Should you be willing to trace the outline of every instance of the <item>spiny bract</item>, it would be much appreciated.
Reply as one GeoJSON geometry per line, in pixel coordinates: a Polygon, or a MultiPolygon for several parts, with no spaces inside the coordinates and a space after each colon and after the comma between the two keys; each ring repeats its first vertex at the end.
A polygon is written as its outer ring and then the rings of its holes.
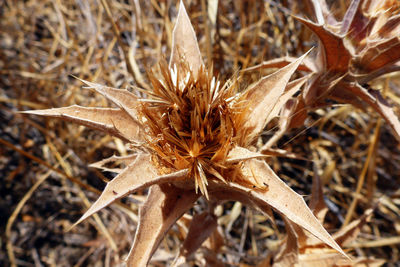
{"type": "MultiPolygon", "coordinates": [[[[381,115],[392,128],[396,138],[400,141],[400,122],[392,108],[385,100],[380,91],[369,87],[368,83],[376,78],[400,70],[400,12],[399,5],[390,0],[352,0],[341,22],[337,21],[325,0],[311,1],[313,9],[312,17],[316,17],[317,23],[298,17],[294,17],[304,24],[318,37],[319,43],[317,54],[313,60],[305,60],[299,68],[310,73],[306,88],[284,108],[285,119],[280,121],[279,132],[265,144],[264,148],[270,148],[288,129],[303,126],[308,111],[333,105],[332,100],[342,103],[350,104],[358,108],[365,109],[369,106],[381,115]]],[[[268,61],[246,70],[253,70],[259,68],[281,67],[293,62],[294,58],[286,57],[268,61]]]]}
{"type": "MultiPolygon", "coordinates": [[[[236,79],[222,84],[211,74],[212,70],[205,70],[197,42],[196,36],[182,2],[173,33],[172,51],[169,66],[161,62],[160,69],[162,78],[158,79],[156,75],[150,74],[152,91],[140,90],[148,96],[141,99],[131,92],[82,81],[115,103],[118,108],[87,108],[78,106],[32,111],[28,113],[66,119],[116,136],[127,142],[133,154],[125,157],[112,157],[91,165],[107,170],[105,164],[112,162],[123,162],[127,167],[112,169],[119,174],[108,183],[99,198],[82,217],[79,222],[118,199],[141,189],[150,188],[147,198],[139,213],[139,223],[128,261],[128,266],[146,266],[168,229],[199,199],[198,188],[210,202],[233,200],[258,208],[267,214],[271,207],[295,224],[305,229],[340,253],[345,254],[314,216],[302,198],[283,182],[263,160],[266,155],[258,152],[252,146],[268,122],[277,115],[284,104],[305,82],[304,78],[288,82],[306,55],[274,73],[263,78],[242,92],[237,92],[236,79]]],[[[203,217],[215,221],[203,225],[213,227],[199,232],[204,234],[189,235],[193,239],[184,241],[184,248],[190,246],[193,252],[212,233],[217,224],[215,216],[198,216],[191,222],[196,226],[203,217]]]]}
{"type": "Polygon", "coordinates": [[[231,166],[238,163],[227,160],[227,153],[235,146],[246,146],[249,140],[245,138],[250,132],[244,125],[248,109],[245,108],[246,104],[241,101],[234,82],[229,81],[223,85],[212,75],[212,70],[206,71],[201,67],[195,76],[187,64],[181,62],[181,68],[184,67],[185,77],[180,77],[175,64],[173,68],[168,68],[165,63],[161,65],[162,80],[157,79],[154,75],[150,76],[153,91],[149,94],[149,98],[144,99],[141,110],[144,117],[148,135],[147,143],[162,168],[168,167],[167,173],[173,170],[189,169],[189,176],[194,179],[196,191],[197,187],[208,198],[206,186],[208,177],[214,177],[224,182],[239,179],[238,173],[234,174],[231,166]]]}

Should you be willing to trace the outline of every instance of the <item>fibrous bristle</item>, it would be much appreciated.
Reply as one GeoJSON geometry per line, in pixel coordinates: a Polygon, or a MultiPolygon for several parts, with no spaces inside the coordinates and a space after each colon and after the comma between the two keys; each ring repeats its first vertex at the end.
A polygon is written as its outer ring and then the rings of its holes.
{"type": "Polygon", "coordinates": [[[232,146],[236,139],[240,141],[236,136],[241,130],[240,126],[244,123],[238,123],[239,113],[236,107],[232,107],[232,102],[236,95],[235,83],[228,83],[222,86],[216,77],[212,76],[212,71],[206,71],[202,66],[196,76],[193,74],[189,67],[184,65],[178,68],[174,65],[169,68],[165,63],[161,63],[160,68],[162,75],[161,79],[151,75],[150,79],[154,90],[148,94],[149,98],[142,101],[142,112],[144,116],[149,134],[153,138],[147,142],[149,147],[164,165],[172,169],[178,169],[189,168],[197,190],[208,198],[207,188],[208,178],[214,178],[226,181],[223,175],[224,163],[227,153],[232,146]],[[185,70],[184,75],[181,70],[185,70]]]}

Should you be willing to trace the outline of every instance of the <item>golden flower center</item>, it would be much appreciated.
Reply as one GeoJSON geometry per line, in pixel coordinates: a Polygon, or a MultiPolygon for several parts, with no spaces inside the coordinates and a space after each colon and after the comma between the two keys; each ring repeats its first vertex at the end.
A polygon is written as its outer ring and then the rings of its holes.
{"type": "Polygon", "coordinates": [[[201,69],[195,77],[189,69],[183,79],[176,69],[170,69],[165,65],[161,65],[162,80],[152,75],[151,79],[153,90],[149,95],[149,99],[143,105],[143,111],[151,140],[148,140],[148,145],[165,167],[176,170],[189,168],[197,185],[204,194],[206,190],[207,178],[216,176],[220,179],[224,163],[227,153],[234,142],[237,131],[233,109],[231,104],[235,94],[233,87],[227,85],[220,87],[219,82],[212,76],[212,72],[207,72],[201,69]]]}

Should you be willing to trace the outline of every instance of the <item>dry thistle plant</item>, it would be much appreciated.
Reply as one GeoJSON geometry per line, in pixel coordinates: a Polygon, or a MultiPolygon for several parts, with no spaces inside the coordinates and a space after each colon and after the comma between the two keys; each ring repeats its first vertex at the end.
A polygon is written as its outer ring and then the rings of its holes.
{"type": "Polygon", "coordinates": [[[118,199],[142,189],[150,188],[147,198],[139,212],[139,223],[132,248],[128,257],[128,266],[146,266],[169,228],[186,212],[192,208],[198,198],[202,195],[209,202],[210,210],[205,216],[195,216],[192,223],[200,235],[189,235],[184,243],[188,257],[212,233],[217,224],[212,207],[220,201],[236,200],[269,214],[271,207],[281,214],[287,221],[309,232],[318,239],[343,255],[346,255],[313,214],[302,198],[281,180],[264,160],[267,155],[259,153],[254,145],[267,123],[276,116],[286,102],[307,80],[302,78],[289,83],[290,78],[302,62],[305,55],[259,81],[242,92],[238,91],[237,80],[233,79],[223,83],[213,76],[213,71],[205,69],[199,49],[195,33],[182,1],[173,33],[172,51],[169,64],[160,63],[160,76],[150,73],[152,91],[140,90],[147,97],[141,98],[126,90],[116,89],[85,81],[82,81],[115,104],[118,108],[89,108],[78,106],[24,112],[31,114],[53,117],[75,122],[120,138],[126,142],[131,155],[124,157],[112,157],[91,165],[106,170],[109,163],[122,163],[127,167],[111,169],[119,174],[108,183],[100,197],[81,218],[78,223],[118,199]]]}
{"type": "MultiPolygon", "coordinates": [[[[368,105],[381,115],[392,128],[397,139],[400,140],[400,122],[392,108],[384,99],[379,91],[369,88],[368,83],[381,76],[399,70],[400,50],[400,8],[398,2],[389,0],[382,1],[378,0],[352,0],[346,12],[342,21],[337,21],[324,0],[310,1],[313,8],[316,23],[299,17],[294,17],[308,27],[318,38],[320,44],[315,58],[303,60],[300,69],[311,74],[305,88],[298,97],[290,100],[282,111],[282,116],[279,124],[280,130],[265,144],[264,149],[271,147],[288,129],[303,125],[308,111],[332,105],[332,100],[342,103],[349,104],[365,110],[368,105]]],[[[283,67],[296,59],[289,56],[264,62],[261,64],[247,69],[248,71],[263,68],[283,67]]]]}

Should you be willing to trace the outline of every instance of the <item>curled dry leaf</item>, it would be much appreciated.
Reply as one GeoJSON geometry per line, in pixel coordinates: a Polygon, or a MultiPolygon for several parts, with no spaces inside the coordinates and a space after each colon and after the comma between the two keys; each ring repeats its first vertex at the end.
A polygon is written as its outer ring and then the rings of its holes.
{"type": "MultiPolygon", "coordinates": [[[[117,105],[118,109],[107,109],[72,107],[28,112],[34,114],[61,118],[82,124],[121,138],[131,144],[141,142],[140,151],[134,151],[135,155],[123,161],[128,165],[122,170],[118,169],[118,175],[108,183],[100,197],[84,215],[79,222],[118,199],[137,190],[149,187],[150,191],[146,200],[139,212],[139,223],[132,248],[128,258],[128,266],[146,266],[166,232],[184,213],[190,209],[201,195],[214,201],[236,200],[269,214],[271,207],[294,224],[308,231],[314,236],[343,255],[344,253],[315,217],[302,198],[282,181],[265,162],[257,160],[266,156],[254,150],[252,146],[267,123],[278,114],[280,109],[305,80],[297,80],[287,88],[290,78],[300,65],[306,55],[294,60],[291,64],[264,78],[251,87],[239,93],[237,80],[233,79],[221,84],[213,74],[213,69],[206,70],[202,61],[194,31],[184,7],[181,2],[173,34],[172,51],[169,66],[165,63],[160,64],[161,75],[149,74],[152,90],[140,90],[148,95],[145,99],[139,99],[132,93],[83,81],[87,85],[103,95],[117,105]]],[[[212,232],[207,224],[199,224],[196,231],[205,233],[185,242],[185,246],[191,253],[212,232]]],[[[112,158],[96,164],[101,167],[120,158],[112,158]]],[[[137,150],[137,146],[132,145],[131,150],[137,150]]]]}

